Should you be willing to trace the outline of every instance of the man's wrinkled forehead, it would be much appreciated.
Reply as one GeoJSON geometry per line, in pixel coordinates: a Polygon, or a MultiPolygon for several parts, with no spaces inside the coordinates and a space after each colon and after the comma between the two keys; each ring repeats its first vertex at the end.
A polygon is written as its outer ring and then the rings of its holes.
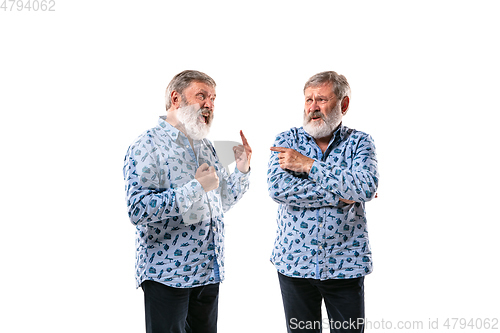
{"type": "Polygon", "coordinates": [[[324,97],[329,97],[333,95],[334,95],[334,90],[333,92],[332,84],[328,82],[325,83],[316,85],[312,85],[308,87],[304,90],[304,95],[306,98],[315,96],[324,97]]]}
{"type": "Polygon", "coordinates": [[[207,95],[213,96],[215,98],[216,96],[215,87],[207,84],[204,82],[198,81],[194,81],[184,90],[192,89],[195,93],[195,94],[199,93],[203,93],[207,95]]]}

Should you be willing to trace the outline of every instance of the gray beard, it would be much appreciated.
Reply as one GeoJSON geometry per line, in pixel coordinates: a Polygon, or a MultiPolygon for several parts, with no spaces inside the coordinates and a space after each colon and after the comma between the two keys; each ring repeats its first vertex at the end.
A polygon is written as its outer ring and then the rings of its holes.
{"type": "Polygon", "coordinates": [[[313,112],[307,115],[304,110],[304,115],[303,126],[304,130],[315,139],[326,137],[332,134],[333,131],[338,127],[342,120],[342,115],[340,107],[340,102],[334,108],[330,114],[326,118],[321,112],[313,112]],[[311,117],[316,116],[320,116],[322,120],[318,123],[314,125],[311,121],[311,117]]]}
{"type": "Polygon", "coordinates": [[[205,109],[199,108],[198,104],[189,105],[185,105],[181,104],[181,106],[178,110],[177,116],[179,121],[182,125],[186,135],[194,140],[201,140],[208,135],[213,118],[213,112],[209,111],[205,109]],[[210,112],[208,123],[204,123],[200,122],[199,118],[203,112],[210,112]]]}

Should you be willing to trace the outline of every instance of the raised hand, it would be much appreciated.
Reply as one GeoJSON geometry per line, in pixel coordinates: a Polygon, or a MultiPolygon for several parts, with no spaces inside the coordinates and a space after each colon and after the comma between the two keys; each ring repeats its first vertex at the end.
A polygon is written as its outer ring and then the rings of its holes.
{"type": "Polygon", "coordinates": [[[236,165],[239,171],[245,173],[249,172],[250,165],[250,161],[252,153],[252,150],[246,138],[240,129],[240,134],[242,142],[242,145],[234,146],[233,149],[236,165]]]}

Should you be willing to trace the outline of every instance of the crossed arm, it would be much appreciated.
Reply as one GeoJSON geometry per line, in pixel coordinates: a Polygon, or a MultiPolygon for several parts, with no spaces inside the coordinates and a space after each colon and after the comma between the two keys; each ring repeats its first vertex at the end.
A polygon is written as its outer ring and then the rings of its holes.
{"type": "Polygon", "coordinates": [[[352,167],[348,169],[315,160],[303,155],[295,150],[287,147],[271,147],[272,152],[268,168],[268,186],[270,195],[275,201],[292,205],[296,205],[299,198],[301,203],[307,202],[307,206],[316,206],[317,201],[330,205],[337,206],[340,201],[351,204],[357,201],[368,201],[375,197],[378,183],[377,163],[375,155],[375,148],[371,139],[368,135],[360,140],[356,148],[352,163],[352,167]],[[294,177],[291,172],[296,172],[307,174],[307,179],[294,177]],[[290,196],[301,192],[305,197],[294,195],[290,196]]]}
{"type": "MultiPolygon", "coordinates": [[[[295,150],[290,148],[280,147],[271,147],[270,150],[273,151],[278,152],[278,158],[279,164],[282,170],[309,174],[315,160],[303,155],[295,150]]],[[[339,200],[348,204],[354,203],[356,201],[339,198],[339,200]]]]}

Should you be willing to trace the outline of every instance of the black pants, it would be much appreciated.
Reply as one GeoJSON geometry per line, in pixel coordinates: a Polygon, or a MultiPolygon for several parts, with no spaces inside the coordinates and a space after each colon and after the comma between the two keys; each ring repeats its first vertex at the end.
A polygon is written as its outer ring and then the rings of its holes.
{"type": "Polygon", "coordinates": [[[320,280],[304,278],[292,278],[278,273],[283,301],[288,332],[302,332],[321,333],[323,327],[329,328],[331,332],[364,332],[364,277],[352,279],[335,279],[320,281],[320,280]],[[328,321],[321,319],[321,308],[322,298],[324,300],[328,316],[328,321]]]}
{"type": "Polygon", "coordinates": [[[145,306],[146,328],[146,333],[217,333],[217,327],[219,284],[213,284],[190,288],[177,288],[169,287],[157,282],[149,281],[144,281],[141,285],[144,292],[145,306]]]}

